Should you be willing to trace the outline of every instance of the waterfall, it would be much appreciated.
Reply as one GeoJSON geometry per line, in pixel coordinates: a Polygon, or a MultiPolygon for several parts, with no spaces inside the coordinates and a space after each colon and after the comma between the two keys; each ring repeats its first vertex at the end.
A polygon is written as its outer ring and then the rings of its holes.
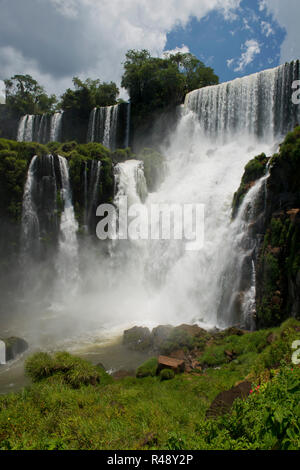
{"type": "Polygon", "coordinates": [[[28,117],[29,116],[26,115],[22,116],[19,122],[17,134],[17,141],[24,141],[25,132],[26,122],[28,117]]]}
{"type": "Polygon", "coordinates": [[[50,132],[50,142],[54,141],[58,142],[61,141],[62,124],[63,112],[56,112],[58,113],[54,113],[51,117],[50,132]]]}
{"type": "MultiPolygon", "coordinates": [[[[116,165],[114,169],[115,190],[114,205],[120,214],[125,195],[128,199],[128,206],[142,203],[147,210],[154,204],[165,205],[201,204],[205,206],[204,234],[204,246],[197,251],[186,251],[185,240],[122,240],[109,244],[102,243],[94,249],[89,242],[85,244],[85,254],[79,253],[76,233],[78,228],[73,209],[67,161],[60,156],[56,162],[57,181],[63,204],[59,234],[59,247],[56,262],[60,291],[67,296],[78,287],[80,262],[80,279],[85,282],[84,289],[78,290],[72,305],[72,316],[83,325],[88,317],[102,328],[122,327],[131,324],[146,325],[192,323],[196,322],[205,328],[239,325],[249,328],[254,327],[256,286],[255,257],[257,252],[256,240],[260,229],[265,202],[264,198],[268,173],[251,187],[245,196],[236,217],[232,220],[232,197],[240,185],[245,166],[253,157],[264,153],[269,156],[277,150],[282,134],[291,129],[299,117],[299,108],[292,103],[292,81],[299,78],[299,61],[223,84],[194,91],[188,94],[175,130],[170,138],[160,149],[165,158],[167,170],[164,179],[156,191],[148,194],[142,162],[132,159],[116,165]]],[[[89,141],[104,142],[104,135],[110,143],[118,112],[115,107],[93,109],[90,116],[89,141]]],[[[83,170],[85,219],[87,225],[96,205],[101,169],[99,163],[89,161],[83,170]]],[[[33,160],[26,185],[26,193],[31,195],[35,182],[35,164],[33,160]]],[[[20,122],[20,134],[24,135],[26,126],[28,119],[20,122]]],[[[36,206],[32,205],[31,210],[35,213],[36,206]]]]}
{"type": "Polygon", "coordinates": [[[186,96],[185,104],[186,108],[195,112],[199,119],[201,126],[206,136],[217,137],[221,142],[243,133],[267,139],[273,138],[274,134],[280,137],[295,126],[300,117],[299,106],[292,104],[292,84],[294,80],[298,80],[300,76],[299,62],[297,61],[279,67],[234,80],[230,82],[193,91],[186,96]]]}
{"type": "Polygon", "coordinates": [[[27,177],[24,189],[22,208],[22,216],[21,239],[21,251],[22,255],[29,253],[30,251],[39,252],[40,236],[40,226],[35,199],[37,187],[37,179],[36,175],[37,171],[37,163],[38,157],[34,156],[31,161],[28,170],[27,177]]]}
{"type": "Polygon", "coordinates": [[[85,223],[85,227],[89,228],[91,224],[93,215],[95,214],[98,203],[99,190],[101,167],[101,161],[92,160],[90,169],[89,174],[89,182],[88,179],[88,167],[85,162],[84,179],[84,187],[85,209],[85,217],[84,215],[85,223]]]}
{"type": "Polygon", "coordinates": [[[115,105],[113,106],[94,108],[91,112],[89,122],[88,132],[88,136],[87,138],[88,142],[99,142],[111,150],[115,150],[117,142],[118,119],[119,109],[119,105],[115,105]]]}
{"type": "Polygon", "coordinates": [[[142,161],[136,160],[127,160],[126,162],[120,163],[115,166],[115,197],[114,202],[118,207],[120,196],[127,196],[128,200],[128,206],[136,203],[140,203],[146,199],[147,195],[147,187],[145,178],[144,173],[144,165],[142,161]]]}
{"type": "Polygon", "coordinates": [[[58,156],[61,181],[61,197],[64,207],[61,216],[58,254],[56,266],[57,266],[59,287],[62,292],[66,294],[65,290],[67,287],[71,291],[76,291],[79,274],[78,257],[78,245],[77,238],[78,224],[75,217],[74,208],[72,202],[72,196],[70,184],[68,163],[64,157],[58,156]]]}
{"type": "Polygon", "coordinates": [[[19,122],[17,137],[17,141],[30,142],[37,142],[43,144],[53,141],[61,141],[62,125],[62,120],[63,112],[57,112],[52,115],[48,114],[36,115],[28,115],[22,116],[19,122]]]}

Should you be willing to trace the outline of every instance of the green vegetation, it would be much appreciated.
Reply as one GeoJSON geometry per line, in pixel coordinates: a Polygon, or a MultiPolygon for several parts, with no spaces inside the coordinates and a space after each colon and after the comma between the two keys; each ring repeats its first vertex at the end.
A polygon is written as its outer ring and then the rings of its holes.
{"type": "Polygon", "coordinates": [[[93,160],[101,161],[101,175],[98,199],[100,203],[112,202],[114,189],[113,164],[133,158],[140,158],[145,164],[145,175],[149,190],[154,188],[162,180],[164,160],[162,155],[151,149],[145,149],[138,157],[128,149],[122,149],[112,152],[99,143],[78,144],[76,141],[62,143],[52,142],[46,145],[31,142],[27,143],[3,139],[0,139],[0,215],[14,222],[20,222],[22,210],[22,203],[24,188],[28,167],[32,158],[36,155],[41,156],[49,154],[64,156],[68,160],[70,169],[70,176],[73,194],[73,200],[76,214],[79,224],[83,223],[84,192],[84,166],[93,160]]]}
{"type": "Polygon", "coordinates": [[[253,184],[266,173],[266,167],[269,160],[263,152],[261,155],[257,156],[248,163],[245,168],[244,174],[242,178],[241,184],[238,190],[234,195],[232,207],[233,209],[233,218],[237,215],[239,209],[246,194],[253,184]]]}
{"type": "Polygon", "coordinates": [[[189,91],[206,86],[211,85],[218,84],[218,77],[214,74],[213,69],[207,67],[193,55],[189,53],[179,53],[172,55],[165,56],[164,58],[152,57],[147,50],[129,50],[126,55],[126,59],[124,63],[124,72],[121,84],[128,92],[133,106],[132,111],[135,122],[138,125],[148,119],[156,111],[164,110],[182,103],[184,97],[189,91]]]}
{"type": "Polygon", "coordinates": [[[160,380],[162,381],[166,380],[170,380],[174,378],[175,376],[175,374],[173,370],[169,369],[162,369],[159,375],[160,375],[160,380]]]}
{"type": "Polygon", "coordinates": [[[62,96],[59,104],[59,108],[65,111],[71,110],[74,111],[82,117],[88,117],[91,110],[95,107],[101,107],[113,105],[117,103],[117,99],[119,92],[119,90],[114,82],[106,83],[102,83],[99,79],[95,80],[87,79],[84,82],[77,77],[73,77],[73,82],[75,90],[69,88],[62,96]]]}
{"type": "Polygon", "coordinates": [[[23,115],[28,114],[40,114],[53,111],[55,105],[57,100],[55,95],[48,96],[45,92],[44,88],[34,79],[29,75],[16,75],[5,81],[6,89],[6,103],[12,116],[18,118],[23,115]]]}
{"type": "Polygon", "coordinates": [[[94,366],[87,362],[77,357],[72,356],[65,352],[57,352],[52,356],[49,354],[40,352],[35,354],[26,361],[25,368],[27,375],[31,378],[33,382],[39,382],[48,379],[49,383],[67,384],[73,388],[79,388],[84,385],[96,385],[100,383],[106,383],[111,382],[111,378],[102,368],[94,366]]]}
{"type": "Polygon", "coordinates": [[[152,357],[154,358],[149,359],[145,362],[137,369],[137,373],[136,374],[137,378],[153,377],[155,376],[157,371],[158,361],[156,357],[152,357]]]}
{"type": "Polygon", "coordinates": [[[292,342],[300,337],[300,323],[291,318],[280,327],[258,332],[228,336],[229,332],[219,333],[215,338],[215,344],[207,344],[199,358],[207,365],[202,371],[179,374],[171,378],[172,372],[164,369],[158,377],[154,372],[158,361],[154,357],[144,369],[150,371],[144,379],[128,378],[115,381],[99,368],[66,353],[47,354],[39,353],[29,358],[26,364],[26,372],[34,379],[34,383],[20,392],[0,397],[0,449],[8,449],[160,449],[175,450],[188,449],[265,450],[298,449],[300,445],[300,368],[291,365],[292,342]],[[220,392],[227,390],[244,380],[252,382],[252,391],[246,400],[237,399],[227,415],[217,415],[210,419],[206,417],[211,404],[220,392]],[[207,360],[212,354],[215,347],[215,356],[221,358],[220,349],[235,349],[236,358],[229,362],[218,359],[208,367],[207,360]]]}

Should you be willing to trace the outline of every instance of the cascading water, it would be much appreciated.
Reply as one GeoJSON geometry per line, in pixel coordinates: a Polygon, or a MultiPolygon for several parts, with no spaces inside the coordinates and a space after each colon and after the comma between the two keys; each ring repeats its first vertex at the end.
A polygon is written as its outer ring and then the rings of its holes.
{"type": "Polygon", "coordinates": [[[111,150],[116,150],[116,145],[118,122],[119,105],[115,105],[113,106],[95,108],[91,111],[88,130],[87,142],[99,142],[111,150]]]}
{"type": "Polygon", "coordinates": [[[37,184],[36,171],[37,173],[37,165],[36,165],[38,157],[34,156],[31,161],[28,171],[24,191],[22,209],[21,245],[21,251],[23,256],[29,252],[39,252],[40,236],[40,227],[36,204],[34,199],[36,194],[37,184]]]}
{"type": "MultiPolygon", "coordinates": [[[[77,225],[72,204],[67,162],[60,156],[59,163],[64,208],[61,219],[57,266],[60,286],[68,297],[71,285],[78,286],[78,258],[83,259],[87,270],[80,273],[85,287],[76,293],[72,306],[72,318],[84,328],[88,328],[87,323],[111,330],[114,326],[120,329],[131,324],[157,325],[196,322],[205,327],[239,324],[251,327],[255,308],[255,269],[254,265],[255,247],[249,234],[256,217],[255,209],[265,190],[267,175],[249,190],[234,221],[231,221],[233,196],[240,184],[245,165],[255,156],[264,152],[268,155],[273,154],[284,133],[295,125],[299,118],[298,107],[292,104],[292,81],[299,78],[299,62],[227,83],[194,91],[187,96],[180,120],[168,146],[160,149],[166,157],[167,173],[158,191],[147,196],[142,162],[132,160],[116,165],[114,206],[120,211],[123,196],[127,196],[129,205],[143,202],[148,209],[153,204],[205,204],[205,242],[202,249],[193,252],[185,250],[185,240],[154,240],[148,241],[122,240],[112,244],[106,253],[106,243],[100,243],[95,250],[89,245],[83,254],[78,252],[77,225]]],[[[103,141],[105,124],[109,122],[107,113],[113,114],[113,109],[98,108],[91,113],[89,135],[90,141],[103,141]]],[[[93,199],[92,180],[97,178],[98,167],[92,165],[85,170],[85,198],[86,220],[88,219],[90,203],[93,199]]]]}
{"type": "Polygon", "coordinates": [[[48,114],[38,115],[26,115],[21,117],[18,128],[17,139],[18,141],[31,142],[36,142],[40,143],[45,144],[52,141],[61,141],[62,121],[63,112],[59,112],[52,115],[48,114]]]}
{"type": "Polygon", "coordinates": [[[294,80],[298,80],[300,76],[299,62],[297,61],[279,67],[234,80],[230,82],[193,91],[186,96],[185,106],[194,111],[199,118],[201,126],[206,136],[211,137],[216,136],[221,142],[235,135],[253,135],[267,139],[272,139],[275,135],[282,136],[296,124],[300,117],[299,106],[292,104],[292,84],[294,80]]]}
{"type": "Polygon", "coordinates": [[[117,164],[115,168],[115,197],[114,201],[118,208],[120,196],[127,196],[129,206],[144,201],[147,195],[147,187],[145,178],[144,173],[144,166],[142,161],[136,160],[129,160],[122,163],[117,164]]]}
{"type": "Polygon", "coordinates": [[[98,200],[100,179],[101,167],[101,161],[92,160],[89,172],[89,179],[88,176],[88,166],[85,162],[84,177],[84,192],[85,208],[84,221],[87,232],[91,225],[92,217],[96,212],[98,200]]]}
{"type": "Polygon", "coordinates": [[[266,71],[225,84],[197,90],[187,95],[182,117],[169,147],[162,149],[168,160],[168,174],[158,193],[150,195],[146,203],[201,203],[205,205],[205,244],[201,251],[193,253],[185,252],[181,243],[153,242],[149,244],[148,259],[145,263],[151,279],[159,279],[159,288],[151,291],[152,310],[164,315],[165,322],[196,321],[209,325],[223,326],[238,323],[252,327],[255,308],[255,272],[253,268],[254,246],[249,246],[250,239],[248,231],[254,216],[249,208],[253,208],[265,187],[266,175],[247,195],[235,222],[231,224],[231,206],[234,193],[239,186],[245,164],[252,158],[262,152],[271,154],[282,135],[296,124],[299,116],[299,107],[292,104],[292,81],[299,78],[299,62],[266,71]],[[240,303],[239,317],[235,306],[240,303]],[[248,271],[245,276],[245,263],[248,271]]]}
{"type": "Polygon", "coordinates": [[[78,224],[75,217],[74,208],[72,202],[72,196],[70,184],[68,163],[64,157],[58,156],[61,180],[61,197],[64,207],[61,215],[59,241],[58,253],[56,266],[58,273],[58,282],[60,291],[66,295],[76,291],[79,277],[78,254],[78,245],[77,238],[78,224]],[[64,290],[69,289],[68,293],[64,290]]]}
{"type": "Polygon", "coordinates": [[[59,113],[54,113],[51,118],[50,131],[50,142],[55,141],[53,142],[57,142],[61,141],[62,124],[63,112],[57,112],[59,113]]]}

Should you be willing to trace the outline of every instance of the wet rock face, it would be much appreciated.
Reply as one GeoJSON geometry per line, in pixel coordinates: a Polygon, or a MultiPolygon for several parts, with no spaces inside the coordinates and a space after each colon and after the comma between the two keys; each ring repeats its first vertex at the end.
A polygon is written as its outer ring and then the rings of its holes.
{"type": "Polygon", "coordinates": [[[123,344],[127,346],[129,349],[137,351],[144,351],[150,349],[152,344],[151,338],[151,334],[149,329],[144,327],[139,327],[137,326],[125,331],[124,330],[123,339],[123,344]]]}
{"type": "MultiPolygon", "coordinates": [[[[233,217],[235,217],[245,195],[253,183],[265,173],[267,164],[270,159],[270,175],[267,181],[264,197],[260,201],[255,222],[250,226],[249,237],[255,247],[253,258],[255,264],[256,282],[256,327],[261,328],[277,326],[290,316],[300,318],[300,193],[299,189],[300,173],[300,127],[296,127],[293,132],[289,133],[280,147],[280,152],[269,159],[263,154],[250,161],[246,168],[240,187],[234,197],[233,206],[233,217]]],[[[246,285],[248,279],[247,270],[247,264],[242,277],[246,285]]]]}
{"type": "Polygon", "coordinates": [[[14,359],[19,355],[26,351],[28,348],[28,344],[24,339],[16,337],[11,337],[6,339],[2,339],[2,340],[5,344],[6,348],[6,362],[7,362],[14,359]]]}
{"type": "Polygon", "coordinates": [[[206,331],[197,325],[183,325],[185,324],[175,327],[168,325],[160,325],[152,330],[152,333],[148,328],[136,326],[128,330],[124,331],[123,338],[123,344],[131,350],[142,351],[152,351],[159,354],[160,353],[169,355],[172,352],[186,347],[191,350],[193,349],[196,344],[207,341],[211,335],[206,331]]]}

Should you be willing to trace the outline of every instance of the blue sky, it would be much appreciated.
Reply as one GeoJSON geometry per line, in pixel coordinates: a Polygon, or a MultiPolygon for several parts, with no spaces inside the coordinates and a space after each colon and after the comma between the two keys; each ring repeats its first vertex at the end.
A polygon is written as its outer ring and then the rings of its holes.
{"type": "Polygon", "coordinates": [[[258,0],[243,0],[239,8],[232,17],[226,19],[219,11],[213,11],[200,20],[192,18],[185,27],[176,27],[167,36],[166,50],[172,50],[186,46],[189,50],[206,64],[214,68],[221,81],[228,81],[237,77],[274,67],[280,64],[281,46],[286,36],[286,32],[266,10],[260,10],[258,0]]]}

